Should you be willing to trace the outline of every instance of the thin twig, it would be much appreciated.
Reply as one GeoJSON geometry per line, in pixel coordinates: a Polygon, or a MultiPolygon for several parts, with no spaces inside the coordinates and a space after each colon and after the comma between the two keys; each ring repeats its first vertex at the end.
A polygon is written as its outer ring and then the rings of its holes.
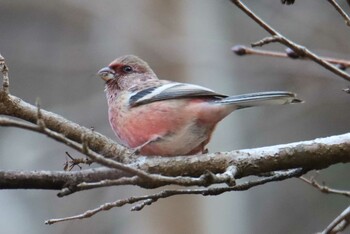
{"type": "Polygon", "coordinates": [[[235,176],[237,171],[235,166],[229,166],[225,172],[216,174],[206,171],[200,176],[198,178],[194,177],[178,176],[173,177],[158,175],[160,174],[149,174],[150,178],[134,177],[125,178],[121,178],[114,180],[105,180],[97,182],[87,183],[81,183],[76,186],[68,191],[64,190],[58,194],[61,196],[69,195],[75,192],[85,190],[109,186],[124,185],[136,185],[143,184],[143,187],[153,188],[171,184],[175,185],[188,186],[209,186],[214,184],[218,184],[225,183],[230,186],[235,185],[235,176]]]}
{"type": "Polygon", "coordinates": [[[164,190],[160,192],[151,195],[147,195],[134,197],[130,197],[126,199],[121,199],[114,202],[104,204],[97,208],[78,215],[56,219],[52,219],[45,221],[45,224],[52,224],[65,221],[72,220],[88,218],[102,211],[106,211],[111,209],[111,208],[123,206],[127,204],[133,204],[138,202],[142,202],[132,207],[132,211],[138,211],[145,207],[146,205],[150,205],[159,200],[165,198],[177,195],[183,195],[187,194],[209,196],[218,195],[226,192],[233,191],[242,191],[250,189],[250,188],[270,182],[283,180],[294,177],[298,177],[307,172],[301,169],[293,169],[288,171],[276,173],[274,176],[247,182],[237,185],[229,187],[206,188],[202,189],[186,189],[164,190]]]}
{"type": "Polygon", "coordinates": [[[343,231],[350,223],[350,206],[349,206],[338,216],[329,224],[326,229],[321,232],[321,234],[334,234],[343,231]]]}
{"type": "Polygon", "coordinates": [[[277,42],[281,41],[281,36],[277,35],[273,35],[275,36],[266,37],[254,43],[251,43],[251,46],[254,47],[262,47],[262,46],[270,43],[277,42]]]}
{"type": "Polygon", "coordinates": [[[139,177],[135,176],[132,177],[122,178],[114,180],[105,180],[97,182],[92,182],[88,183],[84,182],[77,185],[77,186],[79,189],[79,191],[84,190],[103,187],[109,186],[124,185],[137,185],[140,180],[141,180],[139,177]]]}
{"type": "Polygon", "coordinates": [[[252,19],[260,26],[277,39],[273,39],[275,40],[286,46],[290,48],[296,53],[300,56],[304,57],[304,56],[317,63],[328,70],[341,77],[348,81],[350,81],[350,75],[328,62],[324,60],[306,48],[302,46],[295,43],[279,33],[278,31],[274,29],[261,19],[239,0],[232,0],[230,1],[234,4],[247,15],[252,19]]]}
{"type": "Polygon", "coordinates": [[[68,158],[64,164],[64,170],[67,171],[71,171],[76,165],[81,171],[82,167],[79,165],[81,164],[85,164],[89,166],[94,162],[94,161],[86,157],[82,158],[75,158],[72,156],[67,152],[65,152],[65,153],[69,159],[68,158]]]}
{"type": "MultiPolygon", "coordinates": [[[[301,57],[297,55],[292,51],[288,50],[288,51],[284,53],[282,52],[263,50],[259,49],[255,49],[240,45],[237,45],[232,48],[232,51],[236,54],[240,56],[247,55],[252,55],[265,56],[281,58],[300,59],[310,59],[306,57],[301,57]]],[[[319,57],[323,60],[336,65],[339,64],[345,67],[345,68],[350,67],[350,62],[349,60],[341,59],[326,57],[319,57]]]]}
{"type": "MultiPolygon", "coordinates": [[[[234,186],[236,182],[234,179],[235,176],[237,171],[235,166],[229,166],[225,173],[213,175],[215,174],[208,172],[207,172],[202,175],[199,179],[197,184],[182,184],[180,185],[186,186],[190,186],[194,185],[201,186],[207,186],[223,181],[224,181],[230,186],[234,186]]],[[[125,185],[137,185],[140,183],[142,183],[142,179],[136,176],[133,177],[116,179],[117,180],[105,180],[97,182],[81,183],[76,186],[76,191],[80,191],[90,189],[104,187],[108,186],[125,185]]],[[[180,180],[183,179],[180,177],[176,177],[180,180]]],[[[64,195],[68,195],[70,194],[66,194],[64,195]]]]}
{"type": "Polygon", "coordinates": [[[335,0],[328,0],[328,1],[339,13],[344,19],[345,20],[345,24],[348,26],[350,26],[350,19],[348,15],[346,13],[335,0]]]}
{"type": "Polygon", "coordinates": [[[331,194],[335,194],[342,195],[348,197],[350,197],[350,191],[334,189],[330,188],[325,185],[322,185],[317,182],[314,178],[311,178],[310,180],[304,177],[300,177],[301,180],[311,185],[319,190],[324,193],[331,194]]]}
{"type": "MultiPolygon", "coordinates": [[[[83,182],[75,186],[71,186],[70,188],[64,187],[57,195],[58,197],[62,197],[70,195],[76,192],[91,189],[109,186],[128,185],[138,185],[143,182],[142,181],[139,176],[135,176],[131,177],[122,177],[114,180],[112,179],[108,179],[92,182],[83,182]]],[[[151,188],[151,186],[147,187],[146,185],[145,188],[151,188]]]]}

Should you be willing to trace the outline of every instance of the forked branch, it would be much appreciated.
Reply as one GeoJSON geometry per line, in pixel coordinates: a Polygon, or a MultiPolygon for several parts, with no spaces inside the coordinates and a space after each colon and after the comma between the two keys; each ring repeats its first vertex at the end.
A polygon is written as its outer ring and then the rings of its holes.
{"type": "Polygon", "coordinates": [[[350,82],[350,75],[329,62],[323,59],[305,47],[294,42],[289,39],[283,35],[273,28],[259,17],[253,12],[244,4],[239,0],[230,0],[234,4],[242,11],[253,20],[261,27],[271,35],[271,37],[264,38],[264,39],[251,45],[257,46],[261,46],[273,42],[278,42],[293,50],[297,54],[301,57],[306,57],[311,60],[315,62],[321,66],[337,75],[350,82]]]}

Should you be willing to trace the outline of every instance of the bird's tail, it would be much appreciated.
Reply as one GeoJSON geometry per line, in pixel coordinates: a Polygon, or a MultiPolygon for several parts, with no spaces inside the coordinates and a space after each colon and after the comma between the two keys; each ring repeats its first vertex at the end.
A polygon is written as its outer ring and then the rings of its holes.
{"type": "Polygon", "coordinates": [[[269,92],[262,92],[246,94],[226,97],[220,100],[215,101],[216,103],[232,105],[236,105],[239,109],[249,107],[264,105],[273,105],[284,104],[299,103],[304,102],[301,100],[296,98],[296,94],[291,92],[281,91],[271,91],[269,92]]]}

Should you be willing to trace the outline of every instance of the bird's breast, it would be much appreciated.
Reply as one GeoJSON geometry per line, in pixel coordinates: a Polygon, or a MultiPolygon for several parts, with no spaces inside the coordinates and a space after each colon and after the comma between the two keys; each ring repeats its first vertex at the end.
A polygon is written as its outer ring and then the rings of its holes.
{"type": "Polygon", "coordinates": [[[207,140],[210,136],[215,126],[219,120],[219,111],[217,107],[208,105],[200,99],[177,99],[154,102],[134,107],[129,106],[127,100],[122,98],[111,104],[109,110],[109,117],[110,123],[120,143],[131,148],[135,148],[142,147],[141,154],[150,155],[165,155],[170,156],[187,154],[207,140]]]}

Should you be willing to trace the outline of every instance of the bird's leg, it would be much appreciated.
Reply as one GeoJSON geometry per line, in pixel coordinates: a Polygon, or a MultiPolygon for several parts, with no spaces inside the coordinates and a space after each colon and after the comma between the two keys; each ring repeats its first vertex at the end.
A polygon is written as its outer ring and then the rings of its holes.
{"type": "Polygon", "coordinates": [[[144,143],[139,146],[132,148],[133,152],[132,151],[132,156],[135,155],[139,155],[141,151],[141,149],[147,145],[160,140],[162,139],[162,137],[158,135],[154,135],[153,137],[144,143]]]}

